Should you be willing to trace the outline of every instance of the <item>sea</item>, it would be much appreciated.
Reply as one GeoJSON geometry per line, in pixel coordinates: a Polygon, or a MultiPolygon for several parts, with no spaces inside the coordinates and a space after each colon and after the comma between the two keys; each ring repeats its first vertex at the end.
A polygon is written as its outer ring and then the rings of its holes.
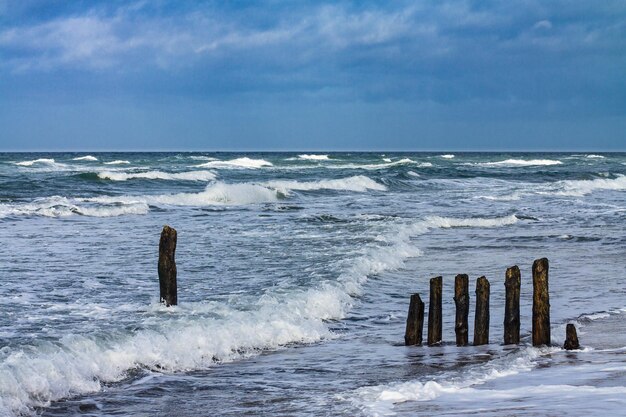
{"type": "Polygon", "coordinates": [[[554,416],[625,415],[626,405],[626,153],[427,153],[355,152],[227,153],[223,152],[109,153],[0,153],[0,415],[5,416],[554,416]],[[484,275],[491,283],[489,345],[455,346],[454,277],[462,273],[470,276],[470,342],[473,336],[476,279],[484,275]],[[438,346],[403,346],[410,295],[418,292],[429,310],[429,279],[443,276],[443,343],[438,346]],[[548,257],[552,346],[532,347],[532,263],[548,257]],[[160,304],[157,267],[160,233],[165,224],[177,229],[178,306],[160,304]],[[521,344],[503,345],[505,270],[515,264],[521,269],[521,344]],[[562,349],[568,322],[576,325],[581,348],[570,352],[562,349]]]}

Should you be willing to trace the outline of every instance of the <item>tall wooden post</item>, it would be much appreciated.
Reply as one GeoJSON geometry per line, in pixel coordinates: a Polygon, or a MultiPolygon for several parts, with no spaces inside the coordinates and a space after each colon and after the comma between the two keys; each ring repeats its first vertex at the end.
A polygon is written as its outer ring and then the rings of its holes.
{"type": "Polygon", "coordinates": [[[520,298],[521,276],[520,271],[518,266],[512,266],[506,270],[505,281],[506,296],[504,322],[504,344],[519,344],[520,338],[520,298]]]}
{"type": "Polygon", "coordinates": [[[405,338],[405,345],[421,345],[422,341],[424,317],[424,304],[421,299],[419,294],[417,293],[411,295],[406,327],[405,338]]]}
{"type": "Polygon", "coordinates": [[[474,345],[483,345],[489,343],[489,324],[490,320],[489,311],[490,283],[483,275],[482,277],[478,278],[476,284],[476,308],[475,315],[474,338],[474,345]]]}
{"type": "Polygon", "coordinates": [[[468,326],[469,304],[469,277],[465,274],[460,274],[455,277],[455,294],[454,299],[456,307],[456,317],[455,324],[456,342],[457,346],[468,346],[468,326]]]}
{"type": "Polygon", "coordinates": [[[165,303],[167,307],[173,305],[177,305],[177,273],[175,259],[175,254],[177,239],[177,234],[176,230],[166,225],[163,228],[160,239],[159,248],[159,253],[158,270],[160,289],[160,301],[165,303]]]}
{"type": "Polygon", "coordinates": [[[435,345],[441,343],[442,339],[442,276],[430,278],[430,300],[429,305],[428,328],[428,345],[435,345]]]}
{"type": "Polygon", "coordinates": [[[533,278],[533,311],[532,334],[533,346],[550,345],[551,341],[550,330],[550,311],[549,296],[548,277],[549,263],[547,258],[542,258],[534,261],[532,268],[533,278]]]}

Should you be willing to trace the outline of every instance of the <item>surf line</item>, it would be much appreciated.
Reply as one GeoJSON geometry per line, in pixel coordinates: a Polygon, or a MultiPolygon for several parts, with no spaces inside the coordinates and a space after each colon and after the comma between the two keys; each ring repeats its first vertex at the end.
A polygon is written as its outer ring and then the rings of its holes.
{"type": "MultiPolygon", "coordinates": [[[[551,346],[549,290],[548,281],[549,262],[546,257],[534,261],[532,266],[533,288],[532,329],[532,346],[551,346]]],[[[521,276],[519,267],[515,265],[505,271],[505,293],[504,345],[520,344],[520,300],[521,276]]],[[[476,346],[489,344],[490,298],[490,283],[484,275],[476,280],[476,302],[473,345],[476,346]]],[[[455,326],[456,346],[468,346],[468,321],[470,300],[469,295],[469,278],[467,274],[460,274],[455,277],[455,293],[454,298],[456,309],[455,326]]],[[[435,346],[443,344],[442,331],[442,276],[430,278],[430,292],[427,346],[435,346]]],[[[410,298],[405,335],[405,346],[421,346],[423,341],[424,313],[425,305],[418,293],[413,293],[410,298]]],[[[566,328],[566,338],[563,348],[567,350],[580,349],[575,325],[570,323],[566,328]]]]}

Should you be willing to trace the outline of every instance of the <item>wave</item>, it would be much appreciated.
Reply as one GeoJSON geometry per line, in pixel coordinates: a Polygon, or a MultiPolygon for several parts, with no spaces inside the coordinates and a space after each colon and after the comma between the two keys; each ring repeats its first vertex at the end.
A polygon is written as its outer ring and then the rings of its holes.
{"type": "Polygon", "coordinates": [[[218,160],[214,161],[210,161],[206,163],[198,165],[195,167],[212,168],[250,168],[252,169],[266,167],[270,167],[274,165],[272,163],[262,159],[252,159],[247,157],[243,157],[225,161],[218,160]]]}
{"type": "Polygon", "coordinates": [[[447,159],[451,159],[455,158],[455,155],[453,154],[444,154],[439,156],[442,158],[447,159]]]}
{"type": "Polygon", "coordinates": [[[131,179],[172,180],[201,181],[207,181],[214,180],[216,177],[215,173],[208,171],[195,171],[175,173],[170,173],[159,171],[152,171],[132,173],[104,171],[98,173],[98,177],[102,179],[108,179],[114,181],[126,181],[131,179]]]}
{"type": "Polygon", "coordinates": [[[616,178],[612,179],[599,178],[592,180],[565,180],[556,182],[551,188],[555,188],[557,191],[547,192],[550,194],[565,196],[583,196],[591,193],[597,190],[612,190],[621,191],[626,190],[626,176],[622,175],[618,175],[616,178]]]}
{"type": "MultiPolygon", "coordinates": [[[[412,165],[419,167],[431,167],[434,165],[429,162],[418,162],[413,160],[409,158],[404,158],[399,160],[390,162],[375,164],[356,164],[334,165],[329,165],[328,168],[339,169],[355,169],[376,170],[385,169],[397,166],[412,165]]],[[[389,158],[384,158],[385,161],[389,158]]]]}
{"type": "Polygon", "coordinates": [[[328,160],[330,159],[328,155],[322,154],[302,154],[297,156],[299,157],[297,158],[304,160],[312,160],[317,161],[324,160],[328,160]]]}
{"type": "Polygon", "coordinates": [[[130,164],[130,161],[126,160],[113,160],[115,161],[104,162],[105,165],[117,165],[126,164],[130,164]]]}
{"type": "Polygon", "coordinates": [[[477,385],[481,385],[493,380],[530,371],[536,366],[536,359],[542,356],[548,355],[561,350],[560,348],[548,347],[538,348],[528,347],[519,350],[517,353],[494,360],[486,364],[482,364],[464,369],[461,375],[451,372],[445,372],[437,378],[423,382],[419,381],[412,381],[400,383],[394,383],[357,389],[351,397],[351,401],[357,406],[370,414],[378,416],[387,415],[392,415],[394,404],[410,401],[429,401],[437,398],[444,394],[455,394],[480,391],[472,388],[477,385]]]}
{"type": "Polygon", "coordinates": [[[201,160],[212,161],[217,160],[217,158],[205,156],[189,156],[190,159],[197,160],[201,160]]]}
{"type": "Polygon", "coordinates": [[[12,204],[0,204],[0,218],[19,216],[65,217],[75,215],[82,215],[90,217],[112,217],[126,215],[139,215],[146,214],[149,210],[148,204],[140,202],[123,203],[118,201],[108,204],[95,206],[91,205],[81,205],[65,197],[53,196],[54,197],[41,198],[37,199],[30,203],[12,204]]]}
{"type": "Polygon", "coordinates": [[[563,163],[559,160],[541,159],[528,160],[516,159],[508,159],[503,161],[493,162],[486,162],[474,164],[480,166],[509,166],[513,167],[520,166],[544,166],[559,165],[563,163]]]}
{"type": "Polygon", "coordinates": [[[430,216],[426,218],[426,221],[433,226],[441,228],[470,227],[484,227],[489,228],[494,227],[498,227],[515,224],[519,221],[518,217],[514,215],[492,218],[454,218],[435,216],[430,216]]]}
{"type": "MultiPolygon", "coordinates": [[[[411,236],[424,233],[437,225],[428,219],[408,224],[393,224],[371,245],[359,248],[360,253],[352,258],[352,262],[338,271],[335,279],[319,282],[316,287],[286,292],[269,292],[255,301],[246,303],[246,310],[240,310],[224,302],[190,303],[168,308],[155,304],[149,307],[157,316],[148,317],[149,325],[137,326],[144,329],[98,335],[69,335],[55,342],[43,342],[37,346],[4,348],[0,368],[0,411],[7,415],[23,414],[69,396],[99,391],[104,384],[124,380],[133,369],[142,368],[162,372],[174,372],[209,368],[217,363],[229,362],[259,354],[262,350],[277,349],[293,343],[310,343],[335,337],[326,321],[343,319],[353,306],[355,296],[361,295],[369,276],[403,267],[408,258],[419,256],[421,252],[414,244],[411,236]]],[[[245,193],[249,192],[248,186],[240,189],[245,193]]]]}
{"type": "Polygon", "coordinates": [[[85,155],[87,156],[77,157],[72,159],[72,160],[77,161],[96,161],[99,159],[91,155],[85,155]]]}
{"type": "Polygon", "coordinates": [[[289,181],[270,181],[262,184],[263,185],[277,190],[286,194],[293,190],[307,191],[312,190],[339,190],[361,192],[372,190],[384,191],[388,189],[383,185],[365,176],[360,175],[341,179],[323,180],[307,182],[289,181]]]}
{"type": "Polygon", "coordinates": [[[590,154],[586,155],[586,158],[591,159],[604,159],[605,157],[601,155],[593,154],[590,154]]]}
{"type": "Polygon", "coordinates": [[[20,162],[16,162],[15,165],[22,166],[26,166],[28,167],[37,165],[50,166],[65,166],[64,164],[58,163],[53,159],[49,158],[39,158],[41,159],[29,160],[20,162]]]}

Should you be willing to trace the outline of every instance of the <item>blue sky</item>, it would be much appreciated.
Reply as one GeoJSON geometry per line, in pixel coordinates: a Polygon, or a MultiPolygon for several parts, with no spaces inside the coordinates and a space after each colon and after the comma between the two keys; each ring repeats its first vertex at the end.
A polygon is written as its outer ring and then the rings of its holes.
{"type": "Polygon", "coordinates": [[[357,2],[239,1],[112,1],[0,0],[0,150],[493,150],[626,150],[626,2],[622,1],[361,1],[357,2]]]}

